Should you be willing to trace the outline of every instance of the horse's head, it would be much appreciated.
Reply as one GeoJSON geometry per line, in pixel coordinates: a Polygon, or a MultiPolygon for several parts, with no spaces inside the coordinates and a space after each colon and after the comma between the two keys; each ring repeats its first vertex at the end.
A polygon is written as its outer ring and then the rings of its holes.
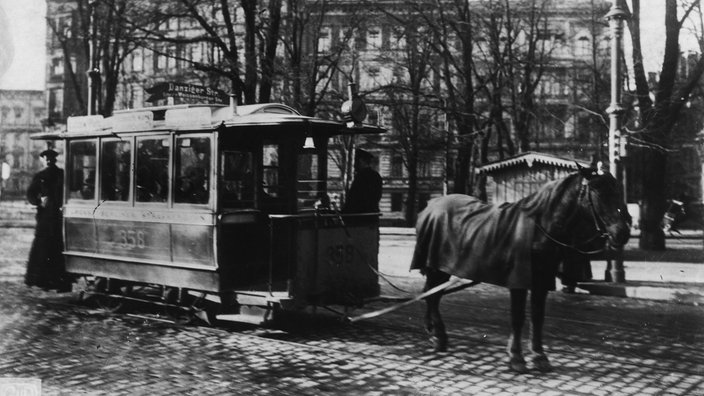
{"type": "Polygon", "coordinates": [[[580,203],[592,218],[597,229],[608,236],[609,245],[614,248],[618,248],[626,244],[630,236],[631,218],[625,205],[621,186],[617,180],[608,172],[601,172],[588,168],[580,168],[585,193],[580,203]]]}

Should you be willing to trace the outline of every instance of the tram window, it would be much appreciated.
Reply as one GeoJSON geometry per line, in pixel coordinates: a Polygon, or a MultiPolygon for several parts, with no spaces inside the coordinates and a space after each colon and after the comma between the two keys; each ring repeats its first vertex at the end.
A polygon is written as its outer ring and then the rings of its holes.
{"type": "Polygon", "coordinates": [[[279,145],[273,144],[263,144],[262,161],[263,166],[262,183],[262,188],[267,197],[275,198],[279,196],[279,145]]]}
{"type": "Polygon", "coordinates": [[[74,141],[70,143],[70,157],[68,163],[69,168],[68,197],[69,200],[76,199],[91,200],[95,199],[95,187],[96,141],[74,141]]]}
{"type": "Polygon", "coordinates": [[[223,151],[221,155],[221,163],[222,187],[221,185],[223,205],[229,207],[243,207],[248,208],[254,206],[254,194],[253,153],[240,151],[223,151]]]}
{"type": "Polygon", "coordinates": [[[297,193],[298,209],[310,209],[314,208],[316,203],[325,193],[324,188],[325,185],[324,180],[319,180],[319,157],[317,153],[311,151],[299,154],[297,166],[297,193]]]}
{"type": "Polygon", "coordinates": [[[206,137],[177,138],[176,165],[176,178],[175,203],[183,203],[202,204],[207,203],[209,199],[210,173],[210,157],[211,149],[210,138],[206,137]]]}
{"type": "Polygon", "coordinates": [[[168,198],[168,173],[169,151],[169,140],[167,136],[162,138],[146,138],[137,140],[136,163],[136,202],[166,202],[168,198]]]}
{"type": "Polygon", "coordinates": [[[127,201],[129,195],[131,160],[131,141],[105,141],[102,146],[100,175],[101,185],[101,200],[114,201],[127,201]]]}

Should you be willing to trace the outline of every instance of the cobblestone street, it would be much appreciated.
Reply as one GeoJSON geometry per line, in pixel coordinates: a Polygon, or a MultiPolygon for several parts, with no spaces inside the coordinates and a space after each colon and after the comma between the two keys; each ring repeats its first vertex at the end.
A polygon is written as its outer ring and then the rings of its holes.
{"type": "MultiPolygon", "coordinates": [[[[325,312],[292,314],[274,328],[239,326],[230,327],[182,326],[160,320],[155,315],[136,310],[129,313],[113,314],[76,303],[77,294],[60,294],[25,288],[21,280],[27,245],[21,245],[31,240],[31,230],[1,230],[0,242],[7,253],[0,262],[0,377],[41,378],[44,395],[102,394],[106,395],[325,394],[573,394],[596,395],[704,394],[704,312],[697,306],[589,295],[552,293],[549,299],[546,335],[547,352],[556,369],[553,373],[517,375],[507,370],[505,348],[508,332],[508,295],[504,289],[482,285],[446,297],[441,306],[450,337],[450,352],[433,354],[422,326],[423,304],[417,304],[373,320],[350,325],[325,312]],[[4,246],[6,241],[15,241],[14,246],[4,246]]],[[[423,285],[419,276],[406,274],[392,278],[399,287],[416,293],[423,285]]],[[[380,258],[391,257],[389,252],[410,247],[382,241],[380,258]]],[[[384,285],[384,294],[400,293],[384,285]]],[[[380,259],[382,272],[389,260],[380,259]]],[[[385,306],[377,303],[364,310],[385,306]]]]}

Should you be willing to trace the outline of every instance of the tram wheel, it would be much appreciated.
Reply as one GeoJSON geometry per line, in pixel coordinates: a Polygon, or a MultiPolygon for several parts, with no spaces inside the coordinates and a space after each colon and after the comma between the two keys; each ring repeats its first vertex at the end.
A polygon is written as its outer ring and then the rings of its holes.
{"type": "Polygon", "coordinates": [[[97,307],[108,312],[118,312],[125,304],[125,299],[122,297],[129,295],[132,289],[131,285],[122,283],[118,280],[111,280],[109,283],[107,278],[100,277],[95,279],[93,288],[95,293],[91,298],[97,307]]]}
{"type": "Polygon", "coordinates": [[[194,312],[194,308],[192,305],[196,299],[186,292],[182,293],[181,298],[179,298],[179,288],[167,288],[164,295],[164,301],[167,305],[164,306],[164,315],[177,324],[184,325],[190,324],[195,320],[194,312]]]}

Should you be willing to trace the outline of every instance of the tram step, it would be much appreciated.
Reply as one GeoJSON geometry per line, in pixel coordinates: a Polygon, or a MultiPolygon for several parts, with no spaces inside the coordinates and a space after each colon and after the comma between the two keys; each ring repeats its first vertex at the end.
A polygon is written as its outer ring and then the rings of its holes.
{"type": "Polygon", "coordinates": [[[251,306],[243,305],[239,307],[240,309],[240,314],[224,314],[216,315],[216,319],[223,321],[254,324],[257,325],[263,325],[273,320],[274,316],[274,310],[269,307],[251,306]]]}

